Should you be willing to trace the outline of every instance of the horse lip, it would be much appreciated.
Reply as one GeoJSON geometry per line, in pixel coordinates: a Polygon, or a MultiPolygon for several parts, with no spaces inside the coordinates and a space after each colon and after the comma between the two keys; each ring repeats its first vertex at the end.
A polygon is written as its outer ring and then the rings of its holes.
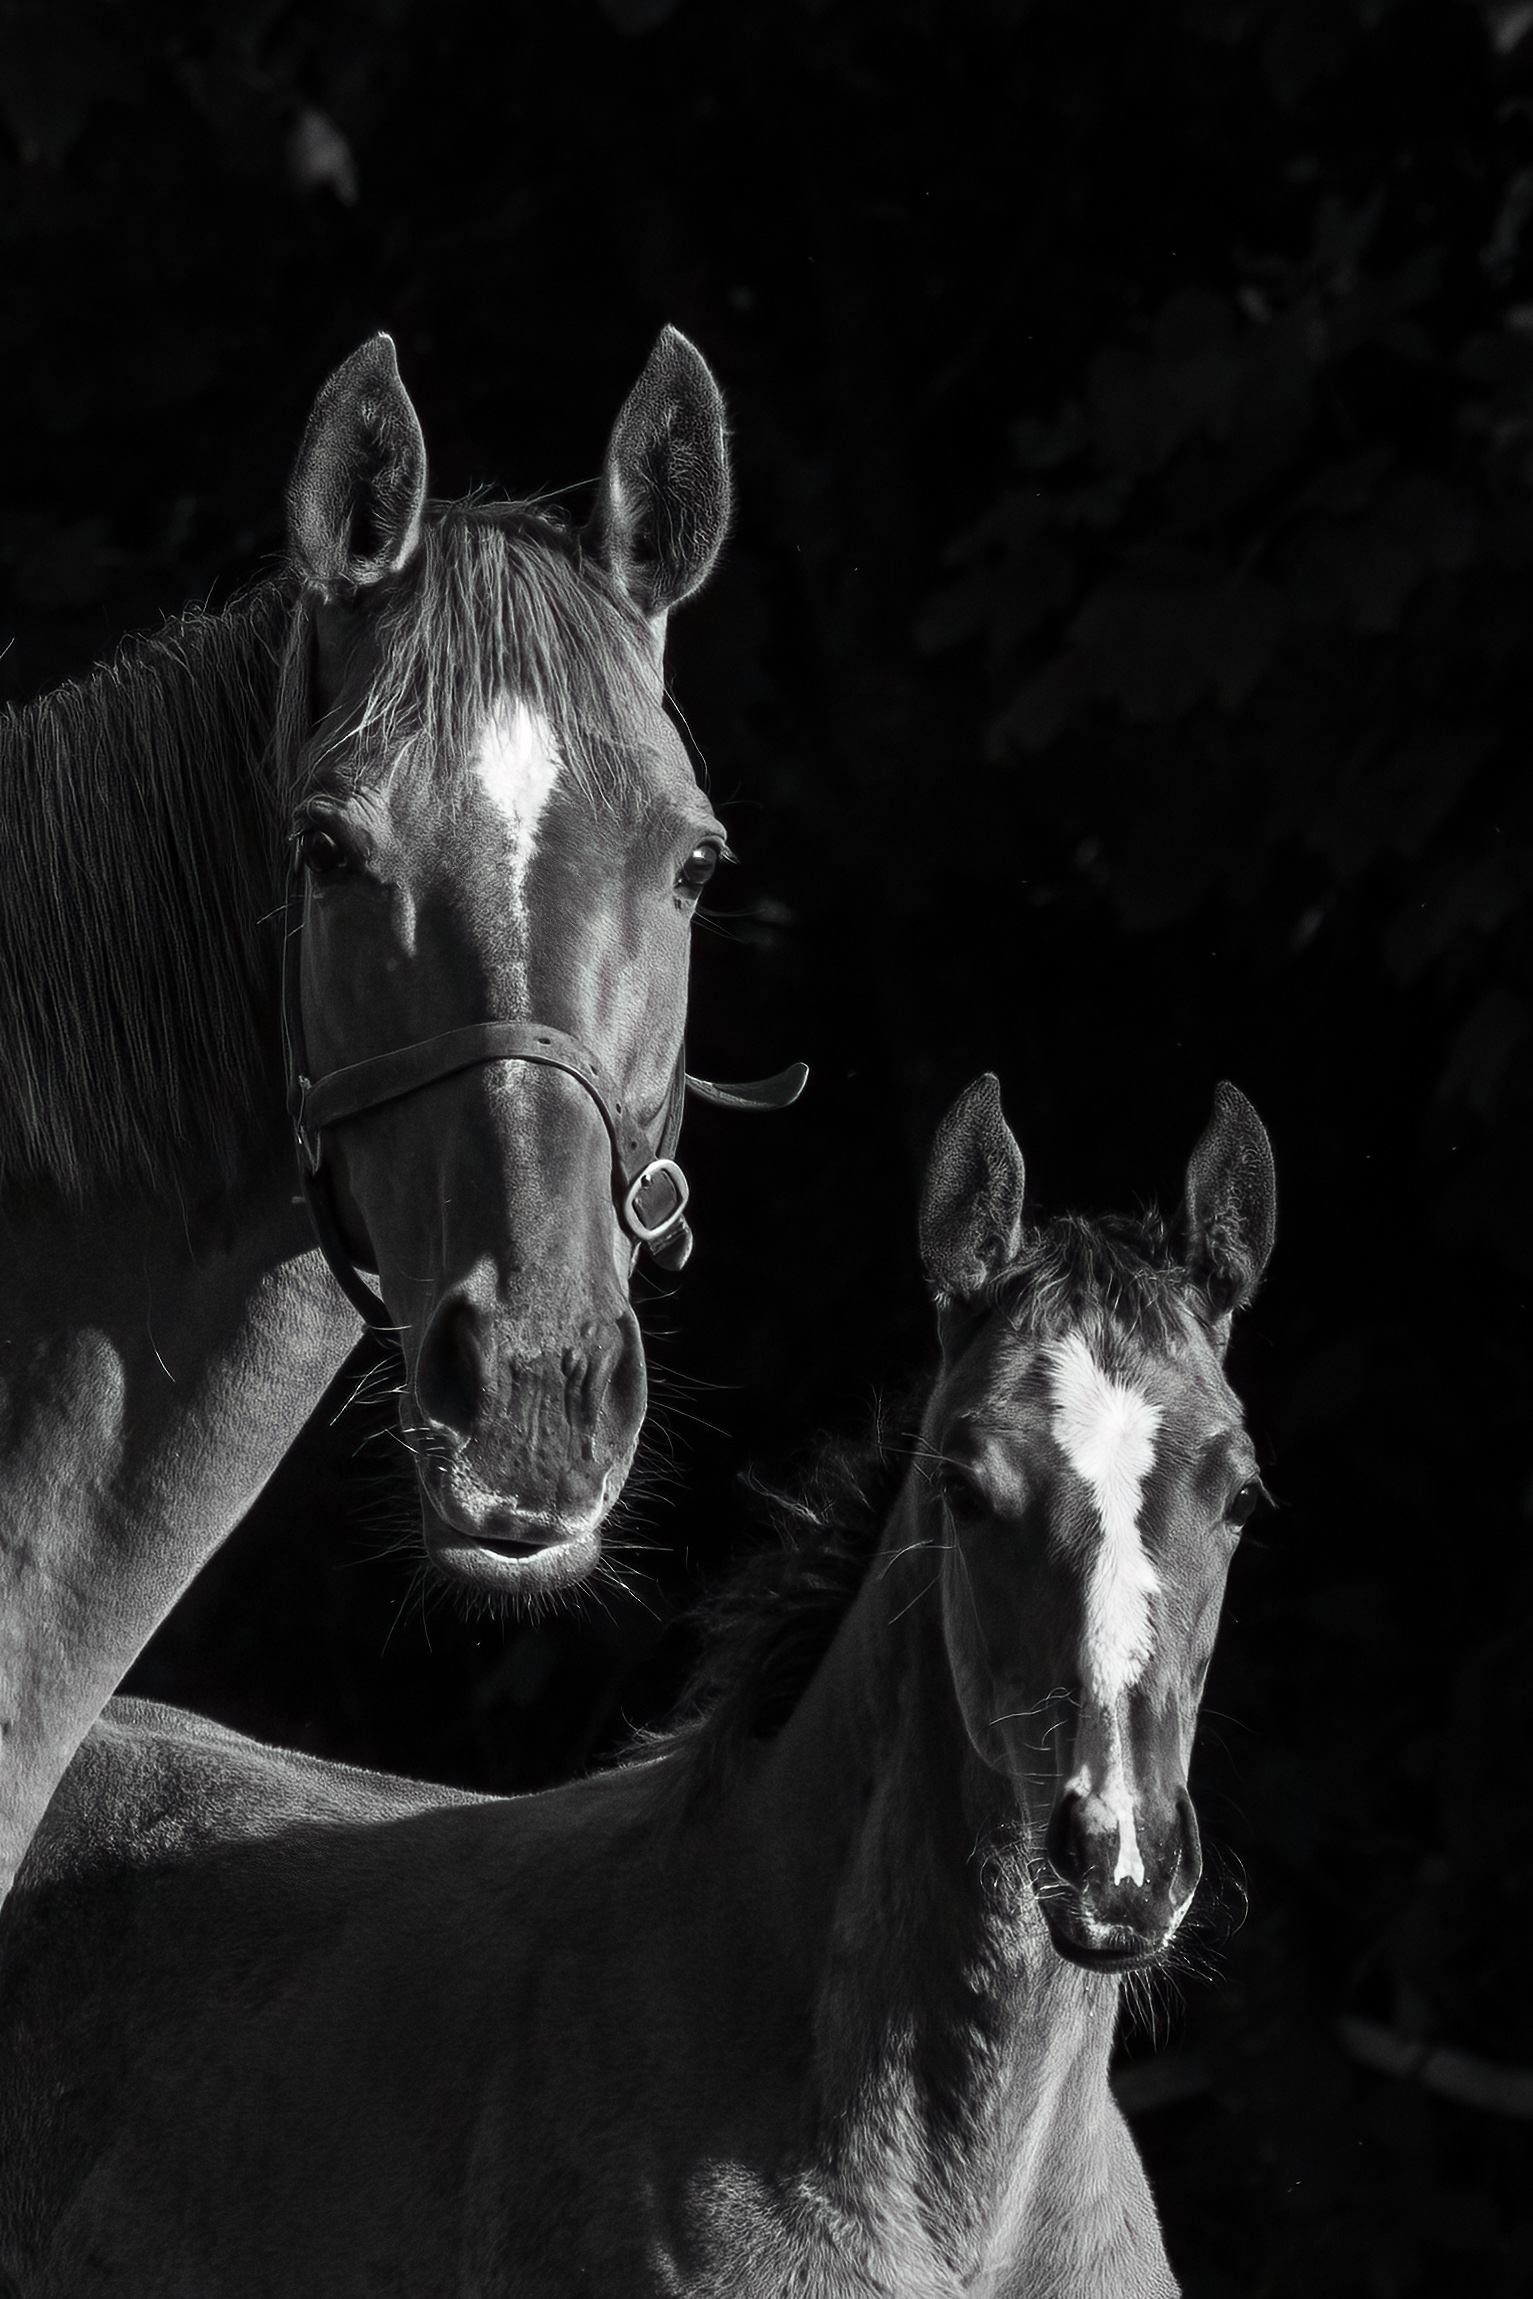
{"type": "Polygon", "coordinates": [[[556,1499],[524,1503],[516,1493],[498,1492],[483,1483],[463,1455],[448,1456],[433,1450],[419,1455],[423,1540],[429,1562],[442,1577],[485,1594],[558,1595],[574,1587],[590,1573],[601,1555],[601,1529],[615,1497],[611,1470],[602,1476],[595,1494],[583,1493],[577,1506],[561,1508],[556,1499]]]}
{"type": "Polygon", "coordinates": [[[600,1528],[595,1524],[555,1533],[548,1519],[526,1520],[539,1529],[531,1540],[508,1529],[500,1537],[490,1532],[482,1536],[459,1531],[428,1510],[422,1532],[430,1564],[445,1578],[479,1592],[545,1597],[574,1587],[589,1574],[600,1556],[600,1528]]]}

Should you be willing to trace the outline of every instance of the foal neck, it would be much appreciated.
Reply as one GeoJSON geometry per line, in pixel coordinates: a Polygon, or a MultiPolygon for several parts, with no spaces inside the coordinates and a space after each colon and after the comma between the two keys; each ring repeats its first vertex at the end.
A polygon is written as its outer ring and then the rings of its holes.
{"type": "Polygon", "coordinates": [[[762,1765],[756,1816],[773,1841],[773,1870],[796,1895],[784,1918],[813,2033],[811,2081],[826,2182],[880,2165],[879,2194],[892,2223],[914,2214],[936,2256],[977,2269],[1059,2179],[1062,2148],[1087,2177],[1107,2115],[1106,2071],[1117,2005],[1117,1981],[1064,1964],[1052,1948],[1029,1880],[1012,1789],[973,1754],[954,1695],[938,1594],[942,1520],[919,1471],[912,1471],[861,1589],[824,1663],[762,1765]]]}

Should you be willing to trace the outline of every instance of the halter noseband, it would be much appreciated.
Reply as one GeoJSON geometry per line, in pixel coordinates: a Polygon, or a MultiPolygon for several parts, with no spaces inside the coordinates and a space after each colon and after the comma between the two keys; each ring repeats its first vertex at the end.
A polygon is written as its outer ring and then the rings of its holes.
{"type": "Polygon", "coordinates": [[[768,1079],[725,1087],[686,1073],[684,1044],[678,1051],[655,1143],[630,1115],[616,1082],[603,1063],[577,1040],[555,1026],[516,1021],[490,1021],[467,1025],[311,1079],[307,1073],[300,976],[302,894],[291,885],[285,908],[282,1017],[288,1112],[293,1123],[301,1187],[319,1248],[348,1299],[375,1331],[397,1330],[380,1296],[364,1279],[345,1247],[322,1166],[324,1130],[484,1061],[516,1060],[555,1068],[574,1078],[595,1101],[611,1145],[613,1198],[620,1223],[633,1244],[633,1258],[643,1249],[664,1269],[679,1270],[690,1254],[692,1238],[684,1213],[690,1192],[685,1176],[674,1158],[687,1090],[722,1107],[751,1111],[785,1108],[801,1094],[809,1072],[797,1063],[768,1079]]]}

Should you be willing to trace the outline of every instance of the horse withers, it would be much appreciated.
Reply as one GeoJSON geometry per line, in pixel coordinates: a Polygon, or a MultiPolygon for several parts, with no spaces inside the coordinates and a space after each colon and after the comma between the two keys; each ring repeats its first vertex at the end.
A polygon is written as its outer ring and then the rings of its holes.
{"type": "Polygon", "coordinates": [[[0,1933],[0,2277],[20,2299],[254,2299],[254,2294],[695,2295],[1003,2294],[1046,2299],[1148,2299],[1175,2292],[1146,2179],[1107,2081],[1121,1977],[1165,1956],[1199,1880],[1186,1767],[1228,1567],[1261,1485],[1223,1363],[1231,1318],[1258,1283],[1273,1237],[1273,1174],[1265,1133],[1228,1086],[1190,1162],[1180,1222],[1023,1222],[1021,1160],[988,1077],[964,1094],[938,1135],[921,1210],[923,1257],[939,1306],[941,1362],[914,1439],[872,1481],[843,1472],[787,1501],[791,1545],[758,1564],[719,1610],[690,1719],[618,1770],[519,1801],[472,1800],[282,1754],[171,1711],[122,1703],[88,1740],[40,1832],[0,1933]]]}
{"type": "Polygon", "coordinates": [[[646,1240],[675,1263],[686,1244],[676,1163],[690,921],[725,839],[665,710],[660,658],[668,613],[705,579],[720,545],[729,497],[721,398],[699,353],[667,329],[616,420],[590,522],[577,531],[528,503],[429,503],[421,433],[387,336],[369,341],[332,376],[313,409],[291,487],[288,564],[218,615],[185,615],[89,677],[0,720],[0,1893],[72,1750],[154,1627],[257,1494],[358,1334],[357,1306],[397,1331],[405,1354],[404,1431],[420,1465],[426,1547],[439,1569],[474,1589],[557,1591],[590,1568],[645,1413],[645,1364],[627,1290],[634,1253],[646,1240]],[[343,1295],[313,1248],[307,1198],[343,1295]],[[379,1302],[355,1264],[381,1272],[379,1302]]]}

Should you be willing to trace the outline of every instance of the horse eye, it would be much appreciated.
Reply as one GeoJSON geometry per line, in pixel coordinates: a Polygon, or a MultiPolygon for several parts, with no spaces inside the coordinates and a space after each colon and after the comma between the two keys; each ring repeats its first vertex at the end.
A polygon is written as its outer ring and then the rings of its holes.
{"type": "Polygon", "coordinates": [[[334,875],[345,867],[346,855],[340,843],[331,832],[318,825],[310,825],[299,835],[298,846],[299,857],[305,869],[319,877],[334,875]]]}
{"type": "Polygon", "coordinates": [[[1245,1482],[1232,1497],[1225,1511],[1225,1522],[1238,1529],[1244,1527],[1265,1495],[1260,1477],[1252,1477],[1245,1482]]]}
{"type": "Polygon", "coordinates": [[[676,882],[678,890],[697,892],[707,885],[715,873],[721,857],[719,845],[712,841],[704,841],[694,848],[681,868],[676,882]]]}

